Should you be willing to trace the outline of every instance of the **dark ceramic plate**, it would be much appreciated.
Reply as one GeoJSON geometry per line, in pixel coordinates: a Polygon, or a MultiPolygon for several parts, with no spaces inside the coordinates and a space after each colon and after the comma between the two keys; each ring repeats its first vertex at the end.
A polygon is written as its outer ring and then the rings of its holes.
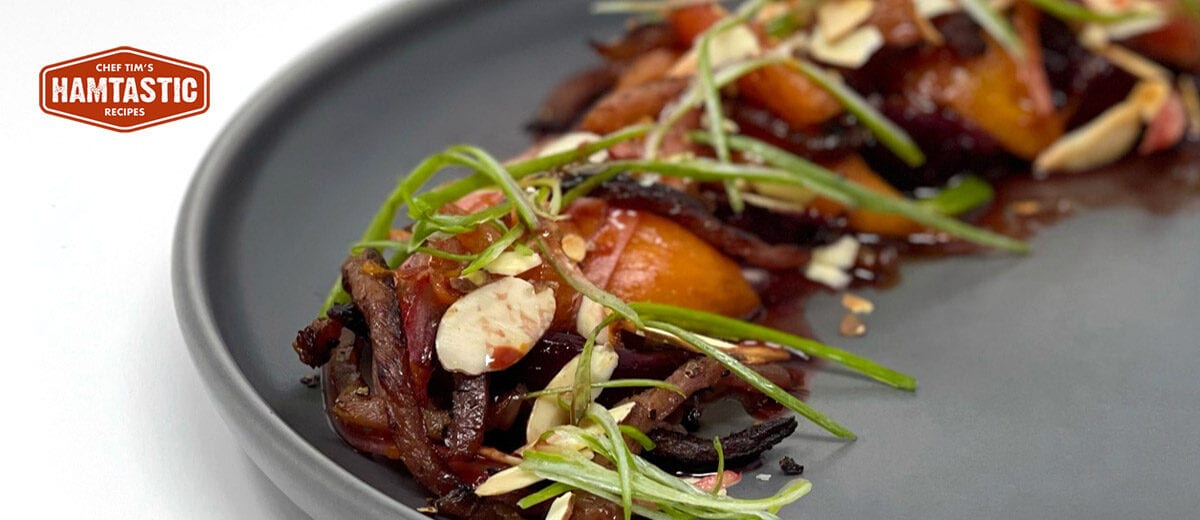
{"type": "MultiPolygon", "coordinates": [[[[814,518],[1192,518],[1200,508],[1200,443],[1194,437],[1200,426],[1200,221],[1193,212],[1164,216],[1120,208],[1086,214],[1040,233],[1031,257],[991,256],[909,265],[900,288],[869,295],[877,304],[866,339],[842,341],[833,330],[841,313],[832,298],[813,299],[808,316],[819,335],[918,376],[922,386],[914,396],[830,370],[813,374],[811,402],[861,435],[855,444],[832,441],[807,425],[738,486],[742,493],[758,494],[782,484],[775,460],[786,452],[805,464],[815,491],[784,514],[814,518]],[[764,484],[755,474],[774,476],[764,484]]],[[[317,518],[423,518],[411,508],[424,504],[424,494],[398,467],[356,454],[333,435],[323,415],[319,393],[298,383],[305,372],[288,346],[296,330],[311,318],[335,274],[347,243],[355,238],[399,173],[448,143],[476,142],[504,156],[528,144],[519,126],[557,79],[593,60],[585,41],[618,31],[622,20],[589,16],[585,2],[528,1],[412,1],[403,3],[329,44],[281,76],[248,105],[214,145],[195,178],[177,226],[174,282],[179,316],[193,356],[223,415],[254,461],[300,506],[317,518]]]]}

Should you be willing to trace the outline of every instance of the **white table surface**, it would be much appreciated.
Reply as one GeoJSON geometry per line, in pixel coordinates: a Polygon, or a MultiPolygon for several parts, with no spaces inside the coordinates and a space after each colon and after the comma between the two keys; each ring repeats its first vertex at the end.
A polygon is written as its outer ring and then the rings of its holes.
{"type": "Polygon", "coordinates": [[[338,32],[392,3],[380,0],[275,0],[258,2],[150,0],[70,2],[60,1],[5,1],[0,8],[0,244],[5,296],[0,300],[6,369],[0,380],[0,390],[7,398],[0,433],[3,509],[5,518],[68,518],[293,519],[306,517],[253,466],[221,421],[189,359],[174,314],[170,283],[170,252],[174,223],[187,183],[210,142],[250,95],[283,67],[338,32]],[[207,66],[211,74],[211,108],[206,114],[127,134],[110,131],[43,114],[38,105],[38,73],[46,65],[125,44],[207,66]]]}

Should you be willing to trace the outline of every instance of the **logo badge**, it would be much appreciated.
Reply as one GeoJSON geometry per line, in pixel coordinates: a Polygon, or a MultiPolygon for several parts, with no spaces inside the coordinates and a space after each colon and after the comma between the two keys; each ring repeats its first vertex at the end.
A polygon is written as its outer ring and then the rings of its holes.
{"type": "Polygon", "coordinates": [[[129,132],[203,113],[209,108],[209,72],[203,66],[129,47],[120,47],[50,65],[42,69],[40,77],[40,102],[42,110],[49,114],[121,132],[129,132]]]}

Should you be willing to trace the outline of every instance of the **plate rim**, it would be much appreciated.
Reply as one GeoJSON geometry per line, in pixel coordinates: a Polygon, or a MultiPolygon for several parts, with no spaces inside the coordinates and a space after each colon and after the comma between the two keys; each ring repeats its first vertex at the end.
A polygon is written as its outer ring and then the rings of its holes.
{"type": "Polygon", "coordinates": [[[172,240],[171,271],[175,313],[192,361],[212,402],[246,454],[267,477],[306,513],[318,518],[398,518],[420,520],[427,517],[355,476],[316,448],[283,421],[251,384],[239,367],[220,332],[211,305],[210,289],[204,271],[207,237],[222,194],[239,173],[232,167],[253,139],[289,110],[289,101],[302,94],[305,86],[321,80],[344,62],[397,31],[409,31],[438,12],[470,0],[402,0],[390,6],[376,9],[305,51],[274,75],[234,112],[232,119],[221,129],[193,174],[178,212],[172,240]]]}

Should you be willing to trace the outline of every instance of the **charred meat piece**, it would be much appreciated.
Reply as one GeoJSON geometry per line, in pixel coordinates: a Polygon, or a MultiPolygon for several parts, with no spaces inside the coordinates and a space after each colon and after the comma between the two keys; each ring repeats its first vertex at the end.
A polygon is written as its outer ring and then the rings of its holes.
{"type": "MultiPolygon", "coordinates": [[[[604,200],[612,206],[648,212],[673,220],[700,238],[728,255],[742,260],[752,265],[769,269],[787,269],[807,265],[810,255],[809,250],[788,244],[772,245],[746,231],[726,224],[719,219],[699,200],[669,186],[657,183],[646,186],[627,176],[619,176],[597,187],[588,195],[604,200]]],[[[569,183],[565,181],[564,190],[569,183]]]]}
{"type": "Polygon", "coordinates": [[[325,317],[315,319],[310,325],[299,331],[292,345],[301,362],[311,367],[319,367],[328,362],[332,351],[338,345],[343,327],[341,323],[325,317]]]}
{"type": "MultiPolygon", "coordinates": [[[[656,388],[649,389],[633,397],[631,401],[638,403],[622,423],[644,431],[652,430],[658,423],[674,413],[691,395],[711,387],[719,381],[725,372],[724,367],[711,358],[694,358],[678,368],[666,381],[675,385],[684,393],[681,395],[671,390],[656,388]]],[[[635,450],[640,447],[635,444],[630,447],[635,450]]]]}
{"type": "Polygon", "coordinates": [[[393,279],[382,256],[375,250],[367,250],[346,260],[342,267],[343,282],[357,308],[362,312],[369,328],[375,375],[376,391],[381,393],[386,404],[389,426],[401,460],[419,483],[429,490],[439,495],[447,494],[464,484],[448,469],[430,442],[425,430],[422,412],[414,398],[407,373],[408,361],[402,321],[393,279]]]}
{"type": "MultiPolygon", "coordinates": [[[[647,434],[656,444],[655,449],[647,452],[642,456],[667,470],[697,473],[716,471],[718,464],[718,455],[711,439],[704,439],[688,434],[666,429],[656,429],[647,434]]],[[[793,433],[798,425],[796,418],[788,416],[765,422],[720,438],[727,469],[741,468],[758,460],[760,456],[793,433]]]]}

